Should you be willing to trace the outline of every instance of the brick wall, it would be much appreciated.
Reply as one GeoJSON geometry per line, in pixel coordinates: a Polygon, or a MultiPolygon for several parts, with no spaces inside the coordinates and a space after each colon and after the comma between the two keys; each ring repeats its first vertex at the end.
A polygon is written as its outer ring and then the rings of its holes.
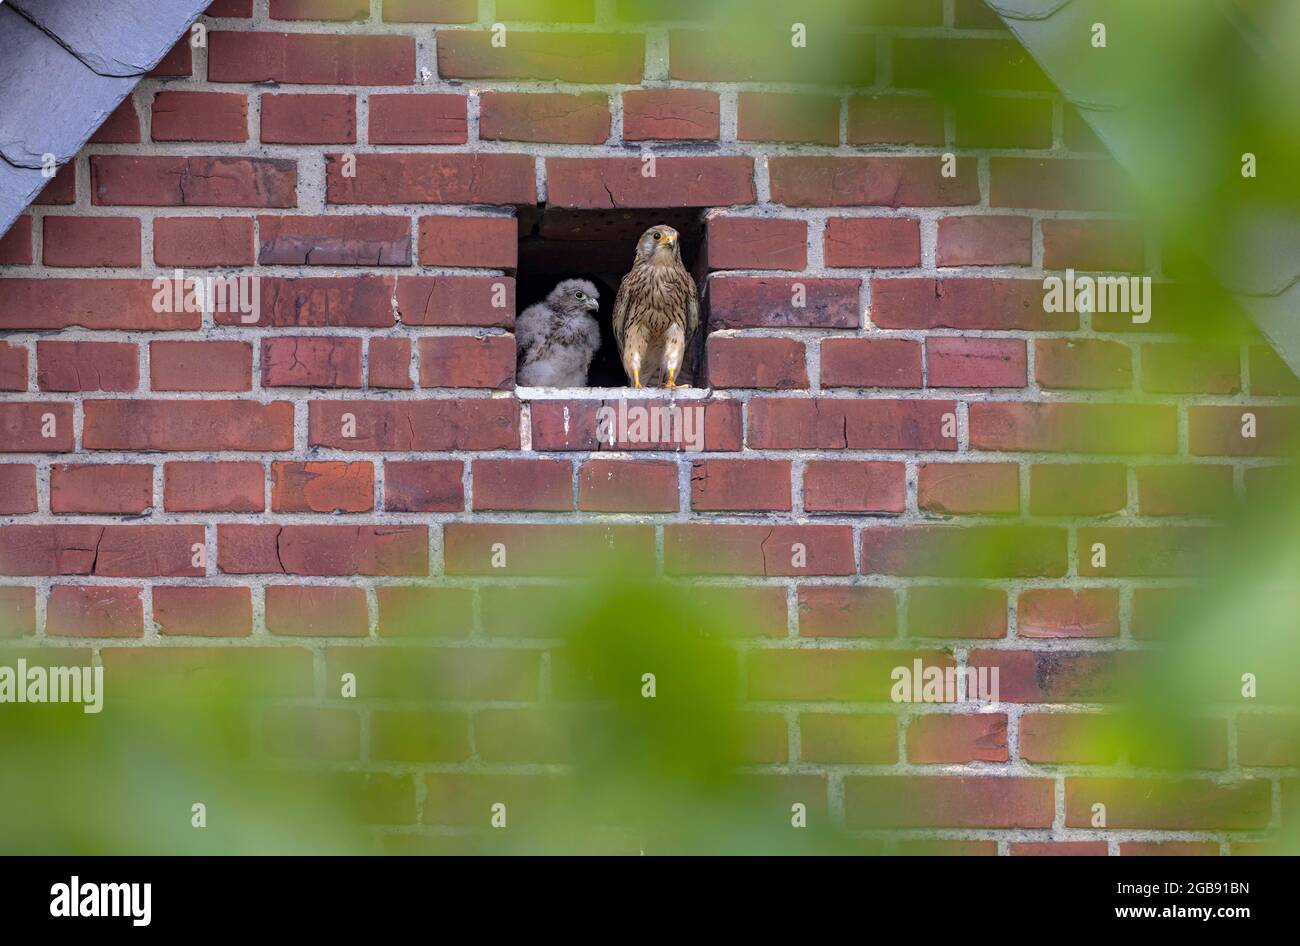
{"type": "Polygon", "coordinates": [[[206,48],[177,45],[0,242],[0,451],[0,591],[14,643],[59,646],[123,671],[165,649],[181,668],[278,658],[304,697],[270,747],[379,777],[372,817],[392,848],[461,825],[461,813],[432,804],[433,785],[473,798],[484,772],[535,776],[533,747],[505,736],[546,691],[553,645],[490,620],[505,585],[565,571],[557,543],[611,541],[671,576],[705,572],[765,615],[736,646],[751,715],[754,771],[796,779],[850,829],[905,828],[903,846],[966,853],[1226,853],[1277,817],[1271,786],[1297,762],[1266,751],[1259,718],[1218,717],[1176,818],[1143,806],[1152,776],[1080,752],[1125,660],[1148,645],[1154,607],[1189,583],[1215,520],[1275,467],[1296,427],[1296,379],[1244,326],[1212,344],[1179,336],[1176,307],[1158,293],[1151,322],[1043,311],[1044,272],[1159,269],[1159,250],[1130,216],[1123,178],[1035,66],[978,2],[942,0],[866,6],[860,22],[820,24],[832,49],[793,50],[781,16],[736,53],[697,2],[452,0],[218,0],[209,11],[206,48]],[[700,208],[708,324],[705,452],[609,449],[594,437],[599,397],[516,397],[513,378],[517,216],[540,205],[584,211],[700,208]],[[328,696],[338,668],[426,660],[431,688],[377,696],[452,702],[466,738],[401,761],[385,755],[384,713],[328,696]],[[1001,669],[1002,701],[990,711],[928,706],[886,715],[868,693],[881,667],[913,654],[1001,669]],[[175,269],[260,276],[260,318],[154,310],[152,280],[175,269]],[[1013,533],[1016,550],[973,569],[943,552],[997,541],[1013,533]],[[946,106],[927,93],[938,80],[988,83],[996,91],[946,106]],[[425,613],[418,659],[392,617],[415,601],[425,613]],[[806,544],[807,567],[787,568],[772,545],[806,544]],[[1115,830],[1089,831],[1088,806],[1108,802],[1115,830]],[[504,571],[485,565],[493,542],[513,550],[504,571]],[[1260,418],[1256,440],[1237,433],[1246,405],[1260,418]],[[1096,541],[1110,551],[1104,570],[1089,562],[1096,541]],[[496,22],[507,25],[505,48],[490,45],[496,22]]]}

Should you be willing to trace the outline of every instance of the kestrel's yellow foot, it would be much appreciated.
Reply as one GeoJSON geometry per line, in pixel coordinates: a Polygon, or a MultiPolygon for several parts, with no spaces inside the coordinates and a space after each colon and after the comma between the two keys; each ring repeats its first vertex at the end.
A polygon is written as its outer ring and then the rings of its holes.
{"type": "Polygon", "coordinates": [[[639,367],[634,367],[633,384],[634,388],[641,388],[642,385],[640,381],[639,371],[639,367]]]}
{"type": "Polygon", "coordinates": [[[675,369],[669,370],[667,380],[664,385],[665,389],[672,390],[683,388],[688,388],[689,384],[677,384],[675,381],[675,369]]]}

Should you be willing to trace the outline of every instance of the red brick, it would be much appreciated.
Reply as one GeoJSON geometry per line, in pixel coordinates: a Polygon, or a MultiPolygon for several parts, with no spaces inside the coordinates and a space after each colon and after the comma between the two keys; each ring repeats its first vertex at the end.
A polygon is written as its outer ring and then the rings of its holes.
{"type": "Polygon", "coordinates": [[[716,92],[697,89],[637,89],[622,92],[623,118],[623,141],[665,140],[716,141],[720,138],[720,112],[719,97],[716,92]]]}
{"type": "Polygon", "coordinates": [[[278,573],[317,576],[399,576],[428,574],[428,530],[425,525],[223,525],[218,526],[218,563],[221,571],[230,574],[278,573]]]}
{"type": "Polygon", "coordinates": [[[150,343],[150,387],[156,391],[247,391],[251,389],[252,347],[250,343],[241,341],[156,341],[150,343]]]}
{"type": "Polygon", "coordinates": [[[1185,464],[1179,465],[1141,466],[1136,468],[1139,514],[1155,516],[1206,516],[1225,515],[1232,510],[1234,496],[1233,469],[1226,465],[1185,464]]]}
{"type": "Polygon", "coordinates": [[[519,449],[519,405],[515,400],[481,399],[425,399],[410,401],[357,401],[332,399],[313,401],[309,406],[309,445],[366,452],[399,451],[430,451],[519,449]],[[354,415],[356,423],[356,437],[343,437],[342,415],[346,413],[354,415]]]}
{"type": "Polygon", "coordinates": [[[0,236],[0,265],[30,265],[33,261],[32,234],[33,236],[32,218],[29,214],[18,217],[6,232],[0,236]]]}
{"type": "Polygon", "coordinates": [[[582,463],[579,469],[578,509],[582,511],[607,512],[675,512],[679,510],[677,465],[669,461],[634,462],[597,459],[593,458],[582,463]]]}
{"type": "Polygon", "coordinates": [[[1144,264],[1144,238],[1141,228],[1133,222],[1106,220],[1049,220],[1042,220],[1045,269],[1102,272],[1139,272],[1144,264]]]}
{"type": "Polygon", "coordinates": [[[474,623],[473,590],[468,588],[413,586],[390,586],[376,588],[378,611],[378,635],[387,638],[466,638],[472,632],[474,623]]]}
{"type": "Polygon", "coordinates": [[[802,220],[741,217],[720,214],[710,216],[707,221],[707,245],[708,265],[710,269],[803,270],[807,263],[807,222],[802,220]]]}
{"type": "Polygon", "coordinates": [[[493,47],[493,32],[481,30],[438,31],[436,35],[438,72],[442,78],[461,79],[488,78],[523,79],[543,79],[582,83],[616,83],[637,84],[641,81],[645,56],[643,34],[626,33],[512,31],[505,47],[493,47]]]}
{"type": "Polygon", "coordinates": [[[480,93],[480,138],[484,140],[499,140],[585,144],[601,144],[609,139],[611,122],[608,96],[602,92],[570,94],[558,93],[485,92],[480,93]]]}
{"type": "Polygon", "coordinates": [[[411,203],[454,204],[535,204],[537,195],[534,159],[526,155],[493,153],[459,154],[438,153],[410,154],[356,154],[355,177],[343,177],[341,157],[337,154],[326,155],[326,198],[331,204],[407,204],[411,203]]]}
{"type": "Polygon", "coordinates": [[[132,95],[128,95],[113,111],[89,139],[89,144],[139,144],[142,139],[139,118],[132,95]]]}
{"type": "Polygon", "coordinates": [[[12,345],[6,342],[0,342],[0,391],[26,391],[28,387],[28,373],[29,355],[27,347],[20,345],[12,345]]]}
{"type": "Polygon", "coordinates": [[[54,176],[33,201],[33,204],[42,206],[59,205],[70,205],[75,203],[77,186],[76,184],[77,174],[75,161],[71,161],[59,168],[54,176]]]}
{"type": "Polygon", "coordinates": [[[1220,845],[1217,841],[1193,842],[1168,841],[1166,842],[1122,842],[1120,846],[1120,856],[1218,856],[1220,852],[1220,845]]]}
{"type": "Polygon", "coordinates": [[[290,402],[215,401],[168,400],[164,401],[116,400],[89,400],[83,403],[84,425],[83,444],[86,449],[128,450],[247,451],[262,452],[293,449],[293,406],[290,402]]]}
{"type": "Polygon", "coordinates": [[[1276,395],[1293,396],[1300,395],[1300,381],[1287,363],[1269,345],[1254,345],[1249,348],[1249,373],[1251,393],[1255,395],[1276,395]]]}
{"type": "Polygon", "coordinates": [[[943,513],[971,513],[984,514],[1015,513],[1019,512],[1019,465],[1012,463],[921,463],[918,467],[918,506],[921,510],[943,513]]]}
{"type": "Polygon", "coordinates": [[[126,392],[135,390],[139,382],[137,346],[131,343],[117,342],[42,341],[37,341],[37,387],[43,391],[65,391],[69,392],[92,391],[126,392]]]}
{"type": "Polygon", "coordinates": [[[1088,463],[1084,464],[1034,464],[1030,470],[1030,512],[1034,515],[1101,515],[1119,511],[1127,507],[1127,469],[1121,464],[1088,463]]]}
{"type": "Polygon", "coordinates": [[[463,464],[457,461],[386,461],[384,465],[384,508],[389,511],[406,512],[454,512],[464,510],[465,504],[462,480],[463,464]]]}
{"type": "Polygon", "coordinates": [[[902,277],[872,279],[871,321],[879,327],[902,329],[931,329],[935,328],[1007,330],[1046,330],[1063,331],[1077,328],[1077,315],[1045,312],[1043,308],[1043,291],[1040,281],[1012,279],[902,277]]]}
{"type": "Polygon", "coordinates": [[[365,512],[373,509],[374,487],[373,466],[368,462],[319,461],[315,462],[276,461],[271,464],[272,485],[271,496],[271,508],[272,512],[295,513],[365,512]]]}
{"type": "Polygon", "coordinates": [[[467,96],[445,93],[414,93],[376,94],[369,96],[369,119],[368,136],[371,144],[462,144],[468,141],[467,96]]]}
{"type": "Polygon", "coordinates": [[[821,342],[821,382],[824,387],[899,388],[920,388],[922,384],[921,346],[912,340],[888,338],[827,338],[821,342]]]}
{"type": "Polygon", "coordinates": [[[518,223],[514,217],[482,217],[426,216],[419,219],[419,258],[422,266],[477,267],[513,270],[518,264],[518,223]]]}
{"type": "Polygon", "coordinates": [[[753,179],[753,159],[746,156],[670,156],[656,158],[654,177],[643,175],[644,162],[639,158],[581,158],[551,157],[546,159],[549,206],[583,209],[712,207],[754,203],[756,196],[753,179]]]}
{"type": "Polygon", "coordinates": [[[876,217],[872,218],[831,218],[826,221],[824,252],[825,264],[830,267],[851,268],[869,267],[876,268],[902,268],[919,266],[921,261],[919,221],[909,218],[876,217]]]}
{"type": "Polygon", "coordinates": [[[1119,633],[1119,592],[1114,588],[1096,589],[1035,588],[1021,591],[1017,609],[1017,636],[1031,638],[1078,638],[1117,637],[1119,633]]]}
{"type": "Polygon", "coordinates": [[[397,305],[402,322],[407,325],[429,326],[514,327],[515,283],[514,278],[501,276],[453,276],[431,277],[415,276],[399,278],[396,288],[397,305]]]}
{"type": "Polygon", "coordinates": [[[121,685],[125,688],[136,682],[147,682],[154,686],[170,685],[174,691],[209,699],[228,699],[232,692],[250,692],[279,699],[312,694],[313,655],[306,647],[256,647],[196,646],[144,647],[106,647],[101,651],[107,679],[121,676],[121,685]]]}
{"type": "Polygon", "coordinates": [[[241,93],[202,92],[196,91],[159,91],[154,98],[151,109],[151,133],[154,141],[198,141],[243,142],[248,140],[248,99],[241,93]]]}
{"type": "Polygon", "coordinates": [[[927,382],[930,387],[1006,388],[1023,388],[1027,382],[1027,346],[1023,339],[972,338],[935,336],[925,339],[927,382]]]}
{"type": "Polygon", "coordinates": [[[1133,577],[1169,577],[1201,575],[1205,572],[1212,547],[1216,544],[1216,530],[1203,527],[1147,527],[1080,528],[1078,532],[1079,563],[1078,568],[1080,576],[1133,577]],[[1100,543],[1106,547],[1105,567],[1093,566],[1093,547],[1100,543]]]}
{"type": "Polygon", "coordinates": [[[366,594],[364,588],[319,586],[294,586],[272,585],[265,589],[265,618],[267,630],[274,635],[324,637],[365,637],[369,631],[369,620],[366,594]]]}
{"type": "Polygon", "coordinates": [[[162,217],[154,219],[154,260],[159,266],[190,267],[251,266],[254,262],[253,243],[253,220],[247,217],[162,217]]]}
{"type": "MultiPolygon", "coordinates": [[[[574,450],[583,452],[601,450],[634,451],[692,449],[692,442],[698,435],[699,414],[687,415],[661,401],[628,401],[607,402],[588,400],[549,400],[533,401],[531,409],[533,447],[537,450],[574,450]],[[619,433],[618,420],[621,410],[629,427],[637,422],[636,416],[626,413],[634,408],[645,409],[644,433],[631,429],[619,433]],[[607,408],[610,414],[601,414],[602,408],[607,408]]],[[[712,400],[689,405],[703,408],[703,446],[708,452],[728,452],[741,450],[741,404],[735,400],[712,400]]]]}
{"type": "MultiPolygon", "coordinates": [[[[371,754],[372,758],[404,762],[463,762],[469,758],[468,716],[464,713],[432,712],[421,710],[384,710],[371,713],[371,754]]],[[[480,756],[488,758],[483,752],[483,738],[477,727],[481,714],[476,719],[476,741],[480,756]]],[[[512,736],[523,737],[523,733],[516,730],[512,736]]],[[[508,713],[523,711],[501,711],[508,713]]]]}
{"type": "MultiPolygon", "coordinates": [[[[260,95],[260,140],[265,143],[294,144],[319,144],[352,143],[357,141],[355,97],[349,94],[267,94],[260,95]]],[[[375,99],[382,96],[371,96],[372,122],[375,99]]]]}
{"type": "Polygon", "coordinates": [[[50,589],[46,618],[46,634],[53,637],[143,637],[143,609],[139,587],[125,587],[57,585],[50,589]]]}
{"type": "Polygon", "coordinates": [[[898,749],[896,723],[892,716],[882,714],[874,715],[804,713],[799,715],[800,743],[800,759],[806,762],[825,763],[890,764],[898,762],[898,749]]]}
{"type": "Polygon", "coordinates": [[[1034,158],[994,157],[989,159],[990,188],[989,201],[991,207],[1033,208],[1047,210],[1126,210],[1132,207],[1131,188],[1114,163],[1108,160],[1041,159],[1034,158]]]}
{"type": "Polygon", "coordinates": [[[424,337],[419,340],[420,372],[419,378],[421,387],[461,387],[507,389],[513,387],[516,358],[514,337],[506,335],[483,336],[442,336],[424,337]]]}
{"type": "Polygon", "coordinates": [[[917,586],[908,591],[907,613],[909,638],[953,638],[996,639],[1005,637],[1007,632],[1007,599],[1004,591],[994,588],[955,586],[917,586]]]}
{"type": "Polygon", "coordinates": [[[1177,419],[1175,407],[1162,405],[1057,403],[984,403],[971,403],[968,413],[971,448],[978,450],[1007,450],[1056,451],[1076,453],[1174,453],[1177,447],[1177,419]]]}
{"type": "Polygon", "coordinates": [[[215,30],[209,33],[208,78],[211,82],[353,85],[366,86],[412,85],[415,81],[416,42],[412,36],[254,32],[231,32],[215,30]]]}
{"type": "Polygon", "coordinates": [[[808,387],[803,343],[783,338],[757,338],[727,337],[711,334],[707,342],[708,384],[715,388],[748,388],[795,389],[808,387]]]}
{"type": "Polygon", "coordinates": [[[810,460],[804,469],[804,509],[811,513],[901,513],[905,510],[906,496],[905,466],[901,463],[877,461],[840,461],[810,460]]]}
{"type": "Polygon", "coordinates": [[[941,145],[945,144],[944,113],[942,103],[928,97],[908,95],[874,95],[870,96],[850,96],[848,103],[848,144],[855,145],[888,144],[941,145]]]}
{"type": "Polygon", "coordinates": [[[961,148],[1046,149],[1053,147],[1053,101],[1043,98],[1024,98],[976,93],[964,96],[954,103],[954,142],[961,148]]]}
{"type": "Polygon", "coordinates": [[[208,17],[247,18],[252,17],[252,0],[213,0],[203,14],[208,17]]]}
{"type": "Polygon", "coordinates": [[[1300,429],[1300,414],[1294,406],[1222,406],[1199,405],[1188,407],[1189,450],[1194,455],[1250,456],[1256,455],[1277,456],[1292,456],[1297,433],[1300,429]],[[1255,422],[1255,438],[1243,437],[1247,413],[1253,415],[1255,422]]]}
{"type": "Polygon", "coordinates": [[[589,23],[594,21],[595,13],[595,0],[498,0],[495,8],[497,17],[504,21],[539,21],[548,23],[569,22],[578,22],[589,23]]]}
{"type": "Polygon", "coordinates": [[[1131,350],[1122,343],[1091,339],[1072,338],[1068,339],[1040,339],[1035,341],[1035,379],[1042,387],[1054,389],[1112,389],[1131,388],[1133,380],[1131,350]]]}
{"type": "Polygon", "coordinates": [[[1145,391],[1157,393],[1183,393],[1234,394],[1241,390],[1240,367],[1240,352],[1236,347],[1221,345],[1169,343],[1165,344],[1147,344],[1142,347],[1142,386],[1145,391]]]}
{"type": "Polygon", "coordinates": [[[1242,713],[1237,716],[1238,752],[1241,764],[1251,766],[1280,766],[1293,767],[1300,763],[1300,754],[1292,734],[1296,731],[1298,720],[1294,714],[1252,714],[1242,713]]]}
{"type": "Polygon", "coordinates": [[[1032,264],[1032,220],[1027,217],[978,215],[944,217],[938,221],[936,255],[936,261],[939,266],[994,265],[1019,265],[1028,266],[1032,264]]]}
{"type": "Polygon", "coordinates": [[[444,532],[445,573],[449,575],[490,575],[494,577],[532,576],[586,576],[597,561],[617,560],[630,568],[654,571],[654,532],[650,527],[641,525],[577,525],[466,523],[447,523],[444,532]],[[493,567],[494,547],[505,546],[507,555],[505,567],[493,567]]]}
{"type": "Polygon", "coordinates": [[[791,82],[842,85],[871,85],[875,80],[874,44],[860,33],[825,29],[818,53],[793,46],[788,27],[763,31],[739,23],[736,27],[717,30],[669,30],[669,72],[672,79],[703,83],[730,82],[791,82]]]}
{"type": "Polygon", "coordinates": [[[1065,780],[1065,822],[1068,827],[1092,827],[1093,805],[1105,804],[1108,829],[1139,828],[1150,830],[1208,830],[1213,829],[1260,830],[1268,825],[1271,813],[1271,784],[1268,780],[1252,779],[1231,783],[1222,783],[1204,779],[1170,780],[1135,778],[1090,778],[1070,777],[1065,780]]]}
{"type": "Polygon", "coordinates": [[[840,100],[832,96],[741,91],[738,96],[738,122],[737,139],[745,141],[804,142],[836,146],[840,140],[840,100]]]}
{"type": "Polygon", "coordinates": [[[362,342],[359,338],[336,338],[313,336],[265,338],[261,343],[262,387],[286,386],[307,387],[360,387],[362,382],[361,364],[362,342]]]}
{"type": "MultiPolygon", "coordinates": [[[[355,760],[359,757],[361,741],[361,720],[358,713],[350,709],[326,708],[315,706],[277,706],[269,709],[262,718],[266,751],[273,756],[294,759],[337,761],[355,760]]],[[[406,805],[406,799],[395,793],[399,808],[406,805]]]]}
{"type": "Polygon", "coordinates": [[[367,384],[372,388],[410,389],[414,386],[411,377],[412,346],[410,338],[372,338],[369,342],[368,375],[367,384]]]}
{"type": "Polygon", "coordinates": [[[883,156],[772,156],[768,160],[773,203],[804,207],[867,206],[910,207],[946,206],[979,203],[979,182],[974,158],[957,159],[955,178],[943,177],[941,157],[883,156]]]}
{"type": "Polygon", "coordinates": [[[43,262],[45,266],[66,267],[139,267],[141,260],[140,221],[134,218],[118,217],[85,217],[51,215],[44,217],[43,232],[43,262]]]}
{"type": "Polygon", "coordinates": [[[28,402],[0,402],[0,442],[5,445],[6,452],[33,452],[46,453],[70,451],[74,449],[74,430],[73,407],[71,403],[28,402]]]}
{"type": "Polygon", "coordinates": [[[749,402],[749,447],[760,449],[943,450],[956,450],[956,438],[944,436],[944,414],[955,414],[955,402],[942,400],[912,400],[816,398],[755,398],[749,402]]]}
{"type": "Polygon", "coordinates": [[[1033,526],[971,526],[925,525],[921,526],[868,526],[861,531],[862,573],[887,575],[986,578],[1031,577],[1060,577],[1067,571],[1067,535],[1065,529],[1033,526]]]}
{"type": "Polygon", "coordinates": [[[50,508],[52,513],[77,513],[119,515],[141,515],[153,507],[153,467],[145,464],[80,464],[76,465],[52,465],[50,476],[50,508]]]}
{"type": "Polygon", "coordinates": [[[691,471],[691,505],[697,511],[791,511],[791,465],[789,461],[760,460],[712,459],[694,461],[691,471]]]}
{"type": "Polygon", "coordinates": [[[677,575],[716,575],[721,574],[783,576],[848,575],[854,572],[853,532],[848,526],[828,525],[747,525],[690,523],[666,525],[664,539],[666,573],[677,575]],[[796,564],[796,558],[807,558],[803,568],[796,564]],[[802,555],[796,545],[805,547],[802,555]]]}
{"type": "MultiPolygon", "coordinates": [[[[406,279],[419,277],[388,277],[358,275],[350,277],[261,277],[259,326],[297,327],[347,326],[352,327],[389,328],[397,323],[392,300],[395,293],[401,297],[406,279]]],[[[216,312],[217,324],[245,325],[241,314],[216,312]]]]}
{"type": "Polygon", "coordinates": [[[891,674],[894,667],[911,665],[914,659],[922,659],[926,666],[951,667],[954,663],[949,653],[933,650],[895,650],[824,648],[783,649],[766,648],[749,652],[749,700],[865,702],[889,702],[892,687],[891,674]]]}
{"type": "Polygon", "coordinates": [[[260,239],[258,262],[263,265],[386,266],[409,266],[412,261],[412,251],[410,221],[406,217],[369,215],[348,216],[331,214],[324,216],[258,216],[260,239]]]}
{"type": "Polygon", "coordinates": [[[383,0],[383,17],[386,22],[409,22],[472,23],[477,20],[477,0],[383,0]]]}
{"type": "Polygon", "coordinates": [[[785,277],[747,277],[724,275],[712,275],[708,287],[712,328],[780,327],[821,328],[856,328],[861,325],[860,282],[855,279],[840,279],[785,277]]]}
{"type": "Polygon", "coordinates": [[[844,779],[844,797],[846,824],[852,828],[887,827],[1022,828],[1049,828],[1054,820],[1054,779],[1001,776],[849,776],[844,779]]]}
{"type": "Polygon", "coordinates": [[[251,595],[248,588],[232,587],[156,586],[152,589],[153,619],[162,634],[172,636],[231,637],[247,636],[251,633],[252,617],[251,595]]]}
{"type": "Polygon", "coordinates": [[[1145,588],[1139,587],[1134,589],[1130,622],[1130,630],[1133,637],[1139,640],[1167,639],[1180,632],[1187,622],[1188,589],[1179,587],[1171,588],[1145,588]]]}
{"type": "Polygon", "coordinates": [[[297,163],[290,159],[239,157],[194,157],[174,156],[92,155],[90,159],[92,201],[93,205],[272,207],[292,207],[296,205],[297,163]]]}
{"type": "Polygon", "coordinates": [[[35,466],[28,464],[7,464],[0,464],[0,515],[13,515],[37,512],[37,500],[35,466]]]}
{"type": "Polygon", "coordinates": [[[13,525],[0,527],[0,574],[23,575],[91,575],[103,577],[202,576],[206,569],[193,564],[193,545],[203,545],[204,530],[202,525],[13,525]]]}
{"type": "Polygon", "coordinates": [[[176,42],[157,64],[153,69],[146,73],[147,78],[189,78],[193,70],[193,59],[190,41],[190,35],[187,30],[176,42]]]}
{"type": "Polygon", "coordinates": [[[29,587],[0,587],[0,639],[35,635],[36,631],[36,589],[29,587]]]}
{"type": "Polygon", "coordinates": [[[896,598],[893,589],[865,586],[800,586],[798,592],[799,636],[807,638],[869,637],[874,638],[894,637],[897,633],[896,598]]]}
{"type": "MultiPolygon", "coordinates": [[[[1010,846],[1010,855],[1015,856],[1108,856],[1109,850],[1106,841],[1049,841],[1047,842],[1013,842],[1010,846]]],[[[983,0],[977,0],[981,5],[983,0]]]]}
{"type": "Polygon", "coordinates": [[[290,20],[320,20],[333,21],[364,20],[369,16],[370,6],[369,0],[270,0],[269,15],[271,19],[290,20]]]}
{"type": "Polygon", "coordinates": [[[913,719],[907,730],[907,753],[909,762],[924,764],[957,764],[973,762],[1005,762],[1009,759],[1007,743],[1007,717],[999,712],[969,715],[947,714],[926,714],[913,719]]]}
{"type": "Polygon", "coordinates": [[[164,508],[170,512],[261,512],[265,510],[263,466],[257,462],[218,462],[184,461],[165,463],[164,468],[164,508]]]}
{"type": "Polygon", "coordinates": [[[894,81],[899,87],[988,88],[1044,91],[1053,89],[1051,83],[1022,45],[1012,38],[896,36],[893,41],[894,81]]]}
{"type": "Polygon", "coordinates": [[[1124,700],[1132,682],[1133,668],[1132,653],[1098,652],[973,650],[968,657],[968,666],[998,670],[1000,701],[1010,703],[1110,703],[1124,700]]]}
{"type": "Polygon", "coordinates": [[[570,463],[562,460],[502,460],[480,459],[472,461],[473,496],[472,509],[477,510],[556,511],[570,511],[573,507],[573,471],[570,463]]]}

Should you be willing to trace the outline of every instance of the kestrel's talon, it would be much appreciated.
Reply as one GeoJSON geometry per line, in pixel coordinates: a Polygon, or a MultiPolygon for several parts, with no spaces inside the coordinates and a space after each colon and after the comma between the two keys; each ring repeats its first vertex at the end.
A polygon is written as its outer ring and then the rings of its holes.
{"type": "Polygon", "coordinates": [[[634,367],[633,387],[637,388],[641,388],[642,386],[639,375],[639,367],[634,367]]]}

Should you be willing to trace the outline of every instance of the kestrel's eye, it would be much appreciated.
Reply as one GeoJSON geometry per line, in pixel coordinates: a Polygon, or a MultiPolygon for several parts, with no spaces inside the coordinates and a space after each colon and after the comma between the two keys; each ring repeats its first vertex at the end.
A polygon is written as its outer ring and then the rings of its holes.
{"type": "Polygon", "coordinates": [[[575,294],[576,299],[580,301],[586,298],[585,293],[581,291],[576,291],[575,294]]]}
{"type": "Polygon", "coordinates": [[[654,241],[658,242],[662,239],[662,235],[660,231],[654,231],[651,235],[654,241]]]}

